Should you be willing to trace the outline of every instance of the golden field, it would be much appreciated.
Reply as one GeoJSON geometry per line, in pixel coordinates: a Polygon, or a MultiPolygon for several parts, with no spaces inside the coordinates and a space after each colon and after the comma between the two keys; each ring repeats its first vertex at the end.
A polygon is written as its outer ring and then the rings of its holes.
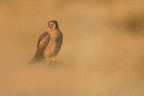
{"type": "Polygon", "coordinates": [[[144,1],[140,0],[70,0],[4,0],[0,0],[0,55],[0,96],[144,96],[144,82],[144,36],[144,1]],[[36,46],[38,37],[46,30],[46,22],[52,19],[58,20],[60,28],[63,33],[64,37],[64,41],[60,52],[57,57],[57,61],[61,61],[63,63],[60,67],[54,66],[51,67],[46,65],[41,64],[32,66],[28,65],[29,60],[32,58],[36,50],[36,46]]]}

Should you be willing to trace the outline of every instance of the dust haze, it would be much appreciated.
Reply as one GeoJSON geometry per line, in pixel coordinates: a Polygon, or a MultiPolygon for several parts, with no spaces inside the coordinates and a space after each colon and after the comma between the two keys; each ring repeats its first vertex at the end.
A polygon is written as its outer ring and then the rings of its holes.
{"type": "Polygon", "coordinates": [[[140,0],[73,0],[69,1],[67,0],[0,0],[0,55],[0,96],[144,96],[144,77],[143,79],[144,71],[144,1],[140,0]],[[47,21],[54,19],[58,21],[60,28],[63,33],[64,37],[64,41],[62,45],[62,48],[56,58],[57,61],[61,61],[63,63],[60,67],[55,66],[39,65],[29,66],[28,63],[35,53],[36,49],[37,40],[41,33],[45,32],[47,21]]]}

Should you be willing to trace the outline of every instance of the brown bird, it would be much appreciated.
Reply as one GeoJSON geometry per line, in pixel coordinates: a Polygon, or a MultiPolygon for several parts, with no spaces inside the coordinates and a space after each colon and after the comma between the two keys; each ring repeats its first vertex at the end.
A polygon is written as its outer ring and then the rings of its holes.
{"type": "Polygon", "coordinates": [[[59,28],[58,23],[56,20],[52,20],[47,22],[48,26],[47,31],[42,34],[41,35],[38,40],[36,54],[35,52],[34,58],[29,62],[33,64],[36,63],[44,62],[45,61],[49,63],[49,62],[54,61],[55,61],[55,57],[58,53],[60,51],[61,45],[63,41],[63,35],[59,28]]]}

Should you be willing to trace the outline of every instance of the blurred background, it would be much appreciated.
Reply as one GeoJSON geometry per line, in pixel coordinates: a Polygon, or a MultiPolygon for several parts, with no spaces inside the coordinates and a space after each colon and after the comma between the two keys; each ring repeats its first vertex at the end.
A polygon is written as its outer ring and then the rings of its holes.
{"type": "Polygon", "coordinates": [[[0,96],[144,96],[144,91],[143,93],[144,85],[144,16],[144,1],[140,0],[70,0],[4,0],[0,0],[0,62],[0,96]],[[56,59],[57,61],[61,61],[63,65],[59,67],[51,67],[44,65],[39,65],[29,66],[28,63],[30,59],[34,56],[36,49],[37,40],[40,35],[46,30],[46,22],[52,19],[58,20],[60,28],[63,33],[64,37],[64,41],[61,49],[56,59]]]}

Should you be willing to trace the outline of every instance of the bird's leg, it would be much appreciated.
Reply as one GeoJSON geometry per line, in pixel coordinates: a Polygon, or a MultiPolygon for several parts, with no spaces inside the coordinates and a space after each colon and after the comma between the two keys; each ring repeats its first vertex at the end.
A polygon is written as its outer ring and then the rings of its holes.
{"type": "Polygon", "coordinates": [[[46,57],[43,61],[45,63],[49,63],[49,58],[46,57]]]}
{"type": "Polygon", "coordinates": [[[52,61],[55,62],[55,58],[53,56],[52,61]]]}
{"type": "Polygon", "coordinates": [[[55,58],[51,58],[51,60],[49,62],[50,65],[53,65],[55,62],[55,58]]]}
{"type": "Polygon", "coordinates": [[[46,60],[49,64],[50,61],[49,58],[46,58],[46,60]]]}

